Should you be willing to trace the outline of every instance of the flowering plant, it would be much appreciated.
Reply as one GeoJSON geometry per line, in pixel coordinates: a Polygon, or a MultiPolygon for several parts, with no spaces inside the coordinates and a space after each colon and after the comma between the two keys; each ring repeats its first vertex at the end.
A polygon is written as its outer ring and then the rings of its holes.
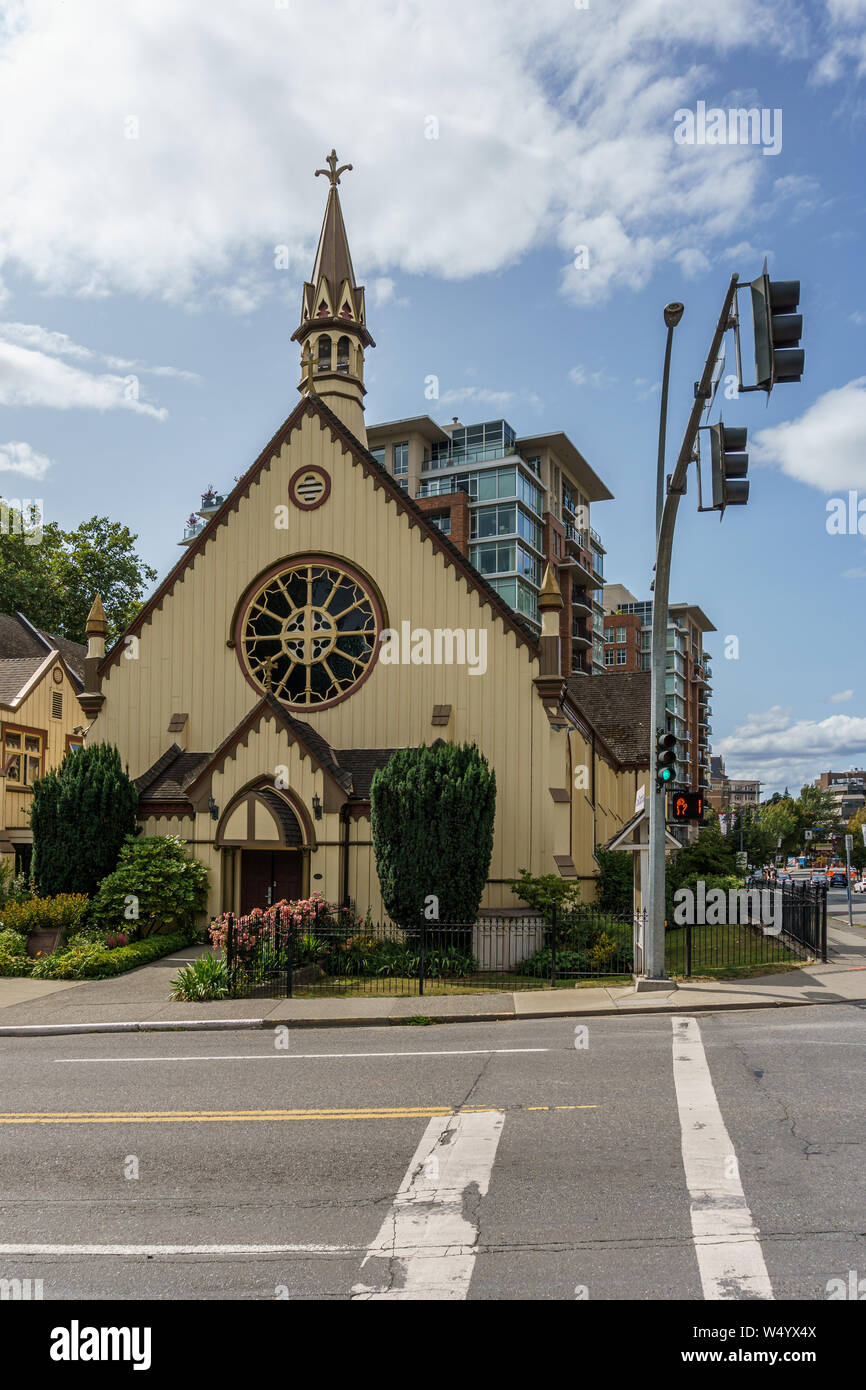
{"type": "Polygon", "coordinates": [[[264,909],[256,908],[244,917],[226,913],[211,923],[209,934],[215,948],[225,951],[228,937],[229,915],[233,916],[233,952],[239,960],[249,959],[277,933],[292,930],[297,941],[301,938],[314,938],[318,932],[326,933],[330,940],[348,938],[357,932],[363,920],[350,909],[329,902],[317,891],[308,898],[291,901],[284,900],[264,909]]]}

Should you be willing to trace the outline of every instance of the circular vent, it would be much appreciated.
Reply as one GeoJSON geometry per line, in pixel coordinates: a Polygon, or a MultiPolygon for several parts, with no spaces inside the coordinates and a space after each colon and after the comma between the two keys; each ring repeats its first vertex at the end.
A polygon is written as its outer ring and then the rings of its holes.
{"type": "Polygon", "coordinates": [[[290,481],[289,494],[293,503],[301,509],[310,510],[320,506],[327,499],[330,489],[330,478],[324,470],[316,466],[310,466],[295,473],[290,481]]]}

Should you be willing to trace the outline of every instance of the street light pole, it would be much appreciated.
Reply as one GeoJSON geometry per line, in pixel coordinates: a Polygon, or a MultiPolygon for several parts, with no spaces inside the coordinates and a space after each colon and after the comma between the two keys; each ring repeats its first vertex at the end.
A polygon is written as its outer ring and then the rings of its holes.
{"type": "Polygon", "coordinates": [[[650,988],[667,979],[665,972],[665,792],[658,778],[657,747],[659,730],[664,730],[666,719],[666,640],[673,537],[680,496],[685,493],[688,468],[693,459],[699,425],[706,401],[711,398],[713,372],[724,335],[732,325],[731,312],[739,279],[735,274],[731,279],[700,381],[696,384],[694,401],[663,508],[658,530],[653,604],[651,678],[651,768],[649,806],[650,838],[649,873],[649,916],[644,963],[645,974],[637,983],[638,988],[650,988]]]}
{"type": "Polygon", "coordinates": [[[661,396],[657,469],[656,502],[656,539],[660,528],[664,499],[666,437],[667,411],[673,332],[684,312],[684,304],[677,302],[671,302],[664,308],[664,319],[667,329],[666,343],[661,396]]]}

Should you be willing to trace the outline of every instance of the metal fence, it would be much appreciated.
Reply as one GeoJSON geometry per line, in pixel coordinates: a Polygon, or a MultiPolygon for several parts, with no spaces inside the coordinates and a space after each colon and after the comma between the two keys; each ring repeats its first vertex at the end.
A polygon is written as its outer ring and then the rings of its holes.
{"type": "Polygon", "coordinates": [[[405,927],[389,922],[348,926],[328,916],[314,918],[301,929],[292,924],[291,913],[274,910],[266,920],[227,916],[225,955],[232,997],[284,997],[324,994],[423,994],[557,988],[585,978],[629,979],[633,970],[633,920],[586,906],[545,919],[536,914],[523,917],[484,917],[473,923],[423,922],[405,927]]]}
{"type": "MultiPolygon", "coordinates": [[[[362,924],[350,911],[316,913],[297,926],[290,911],[226,918],[223,940],[231,997],[279,997],[346,994],[415,995],[562,988],[584,981],[623,982],[642,972],[646,914],[617,915],[587,904],[566,912],[480,918],[476,923],[423,922],[403,927],[388,921],[362,924]]],[[[773,912],[763,921],[759,895],[749,897],[743,917],[717,924],[668,926],[665,943],[666,972],[679,978],[721,976],[761,965],[778,965],[806,958],[827,959],[827,890],[796,882],[773,889],[781,898],[781,924],[775,898],[773,912]]]]}

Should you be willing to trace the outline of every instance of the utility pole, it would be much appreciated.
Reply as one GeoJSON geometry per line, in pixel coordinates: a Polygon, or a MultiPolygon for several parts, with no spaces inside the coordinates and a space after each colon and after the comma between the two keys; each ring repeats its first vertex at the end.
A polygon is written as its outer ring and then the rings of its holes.
{"type": "Polygon", "coordinates": [[[655,982],[667,980],[665,968],[665,791],[657,776],[656,744],[658,731],[666,726],[666,646],[671,562],[674,531],[680,497],[685,494],[688,466],[692,462],[704,404],[710,396],[713,372],[724,335],[732,325],[731,313],[739,277],[735,274],[731,279],[700,381],[696,385],[694,401],[665,500],[658,532],[653,598],[651,676],[651,735],[653,764],[648,788],[650,835],[649,873],[649,917],[645,942],[644,975],[637,983],[638,988],[652,988],[655,982]]]}
{"type": "Polygon", "coordinates": [[[673,331],[680,321],[684,311],[684,304],[677,302],[671,302],[664,308],[664,319],[667,329],[666,343],[661,395],[656,494],[656,539],[660,528],[664,501],[667,412],[673,331]]]}

